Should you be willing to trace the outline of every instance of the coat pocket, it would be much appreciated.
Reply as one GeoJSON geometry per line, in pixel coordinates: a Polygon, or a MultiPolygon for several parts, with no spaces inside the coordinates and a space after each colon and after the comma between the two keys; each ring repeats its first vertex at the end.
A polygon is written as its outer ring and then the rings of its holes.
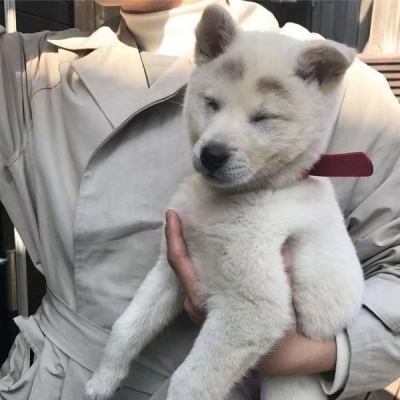
{"type": "Polygon", "coordinates": [[[15,321],[21,331],[17,336],[10,351],[8,358],[0,369],[0,398],[6,400],[24,400],[28,399],[38,368],[39,358],[43,348],[44,340],[44,336],[33,317],[28,318],[20,317],[16,317],[15,321]],[[32,351],[34,356],[32,364],[32,351]]]}
{"type": "Polygon", "coordinates": [[[375,276],[366,281],[366,291],[364,299],[364,306],[371,312],[395,335],[400,335],[400,279],[392,275],[378,275],[380,276],[375,276]]]}

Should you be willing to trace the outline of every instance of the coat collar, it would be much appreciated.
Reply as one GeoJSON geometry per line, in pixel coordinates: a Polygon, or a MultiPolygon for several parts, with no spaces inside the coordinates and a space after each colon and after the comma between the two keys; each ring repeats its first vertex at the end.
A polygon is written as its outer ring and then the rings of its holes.
{"type": "Polygon", "coordinates": [[[75,30],[50,36],[47,41],[58,47],[60,64],[68,60],[93,98],[100,107],[114,129],[116,129],[132,115],[140,110],[173,94],[186,84],[193,68],[193,64],[191,54],[179,59],[167,69],[161,77],[149,89],[139,52],[134,40],[122,19],[115,31],[108,26],[103,26],[89,36],[83,34],[75,30]],[[87,51],[87,55],[79,56],[83,51],[87,51]]]}
{"type": "Polygon", "coordinates": [[[47,41],[60,48],[72,51],[87,50],[95,50],[100,48],[114,45],[120,42],[132,47],[137,48],[135,40],[128,30],[124,21],[120,17],[116,17],[102,26],[90,35],[77,29],[72,29],[51,34],[48,36],[47,41]]]}

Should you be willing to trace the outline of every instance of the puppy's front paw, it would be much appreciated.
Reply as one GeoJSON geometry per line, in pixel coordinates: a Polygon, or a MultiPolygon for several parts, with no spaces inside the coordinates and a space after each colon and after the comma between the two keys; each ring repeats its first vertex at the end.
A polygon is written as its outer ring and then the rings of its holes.
{"type": "Polygon", "coordinates": [[[210,400],[210,391],[208,385],[204,382],[193,379],[190,375],[181,371],[177,370],[173,375],[171,379],[170,384],[168,389],[167,400],[210,400]]]}
{"type": "Polygon", "coordinates": [[[115,376],[115,374],[96,372],[90,381],[86,384],[85,389],[85,400],[110,400],[118,389],[120,383],[120,379],[115,376]]]}

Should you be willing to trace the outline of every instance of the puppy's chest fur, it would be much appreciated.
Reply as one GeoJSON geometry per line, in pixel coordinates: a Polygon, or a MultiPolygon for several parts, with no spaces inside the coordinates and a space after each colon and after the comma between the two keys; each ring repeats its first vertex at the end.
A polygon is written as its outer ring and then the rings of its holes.
{"type": "MultiPolygon", "coordinates": [[[[232,195],[223,194],[207,185],[200,176],[192,176],[184,182],[172,202],[172,207],[177,210],[181,218],[187,247],[190,255],[196,266],[203,294],[208,295],[224,292],[234,292],[242,287],[249,268],[257,268],[252,261],[261,257],[272,248],[280,248],[287,238],[294,238],[312,230],[311,225],[329,223],[332,216],[341,219],[330,183],[326,178],[299,182],[287,188],[276,190],[261,190],[232,195]]],[[[268,278],[268,273],[273,273],[274,266],[265,265],[264,278],[268,278]]]]}

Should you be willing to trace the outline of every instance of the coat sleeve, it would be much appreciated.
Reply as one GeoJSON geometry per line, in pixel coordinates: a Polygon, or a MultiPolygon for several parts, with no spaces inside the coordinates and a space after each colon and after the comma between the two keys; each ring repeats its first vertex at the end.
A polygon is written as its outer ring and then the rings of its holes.
{"type": "Polygon", "coordinates": [[[0,168],[6,166],[14,161],[21,154],[28,143],[28,135],[32,127],[32,123],[30,101],[33,95],[42,87],[46,87],[48,72],[42,66],[41,60],[44,52],[50,50],[51,46],[46,40],[48,32],[43,32],[31,34],[11,33],[6,33],[4,27],[0,26],[0,168]]]}
{"type": "MultiPolygon", "coordinates": [[[[21,198],[20,188],[13,172],[13,166],[19,158],[28,147],[33,135],[31,109],[31,97],[47,85],[48,75],[46,69],[41,67],[41,61],[44,52],[52,49],[46,41],[46,32],[30,34],[8,33],[0,25],[0,199],[18,230],[33,260],[37,260],[38,256],[27,219],[25,210],[31,206],[26,199],[21,198]]],[[[19,182],[21,186],[24,182],[25,177],[21,176],[19,182]]]]}
{"type": "Polygon", "coordinates": [[[27,133],[31,126],[28,87],[25,62],[24,49],[22,42],[21,35],[17,33],[7,34],[4,28],[0,26],[0,152],[0,168],[8,165],[23,149],[27,137],[27,133]]]}
{"type": "Polygon", "coordinates": [[[400,377],[400,176],[400,104],[393,95],[384,77],[362,63],[357,63],[349,74],[347,90],[333,140],[334,150],[345,151],[363,150],[370,156],[374,164],[374,173],[372,177],[357,179],[353,182],[343,180],[337,186],[338,197],[345,215],[348,229],[354,243],[363,268],[366,281],[366,288],[362,310],[352,323],[346,328],[350,346],[350,358],[348,376],[342,390],[333,397],[343,399],[383,388],[400,377]]]}

